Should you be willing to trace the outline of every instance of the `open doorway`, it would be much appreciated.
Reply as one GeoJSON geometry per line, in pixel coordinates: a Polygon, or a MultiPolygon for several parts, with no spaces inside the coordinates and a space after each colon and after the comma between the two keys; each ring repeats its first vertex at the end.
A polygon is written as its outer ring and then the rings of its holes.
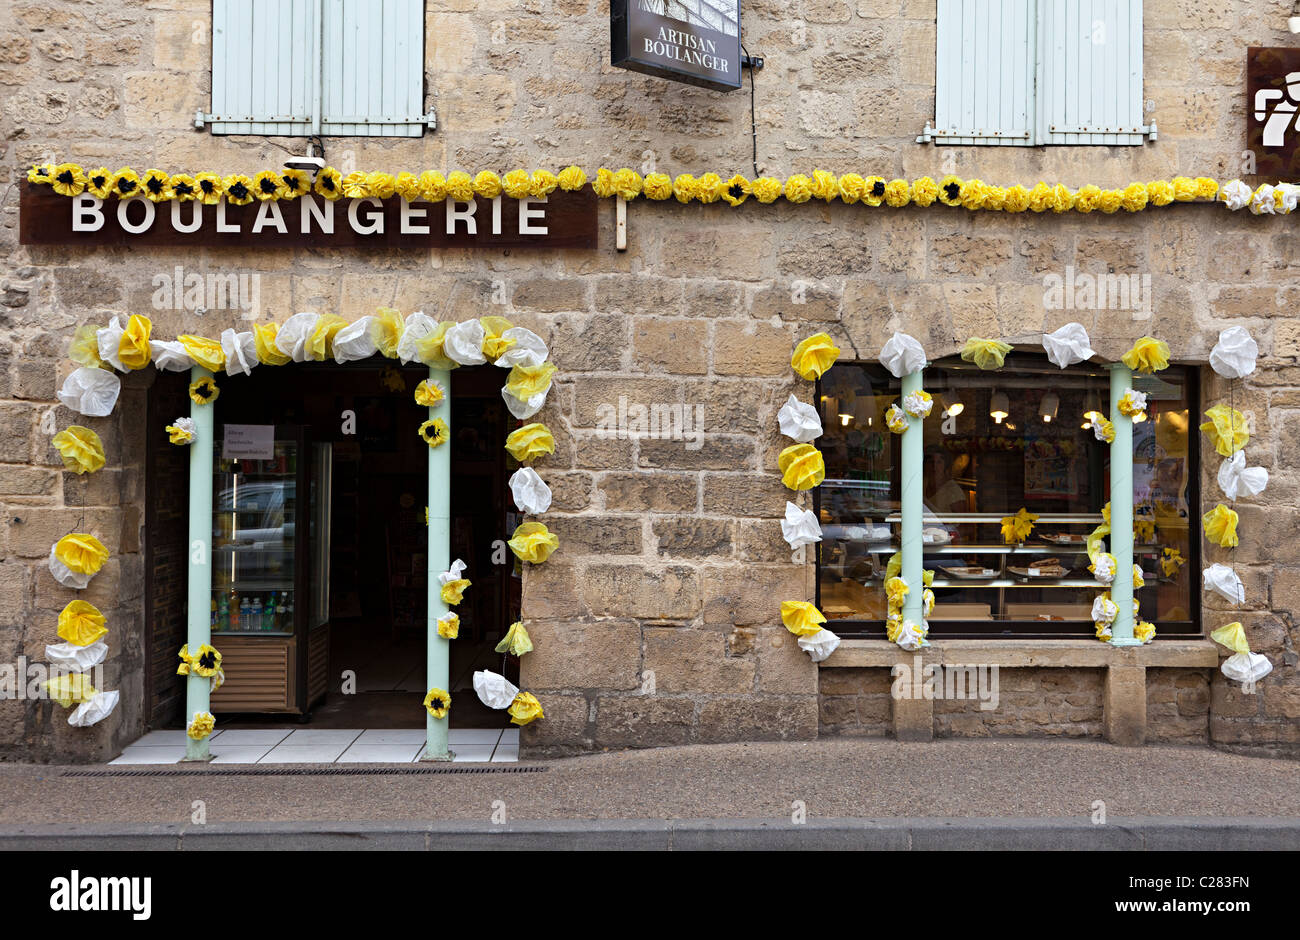
{"type": "MultiPolygon", "coordinates": [[[[423,728],[426,685],[426,519],[428,447],[416,432],[427,412],[414,402],[413,391],[428,369],[375,359],[351,364],[313,363],[255,370],[250,376],[220,377],[216,419],[214,498],[214,643],[226,657],[227,684],[213,697],[213,711],[224,729],[307,721],[319,728],[423,728]],[[226,424],[274,426],[275,455],[270,461],[223,459],[223,432],[226,424]]],[[[517,682],[518,664],[492,649],[519,614],[520,582],[514,559],[501,543],[519,520],[508,493],[509,458],[502,446],[511,419],[501,399],[499,370],[480,366],[451,372],[451,557],[465,560],[473,585],[458,608],[460,636],[450,644],[451,725],[456,728],[501,728],[508,722],[504,713],[483,707],[471,687],[474,670],[491,669],[517,682]]],[[[151,657],[155,663],[176,662],[175,611],[151,609],[151,657]]],[[[184,702],[174,689],[150,688],[155,723],[184,702]]],[[[155,384],[155,396],[171,404],[189,376],[163,373],[155,384]]],[[[184,512],[158,519],[157,545],[177,541],[166,525],[185,527],[184,512]]],[[[150,449],[170,447],[155,431],[150,425],[150,449]]],[[[162,667],[151,685],[170,685],[162,667]]],[[[180,712],[164,720],[172,727],[184,724],[180,712]]],[[[184,577],[173,565],[157,576],[184,577]]],[[[152,462],[169,467],[165,452],[152,462]]],[[[171,596],[158,584],[154,596],[171,596]]]]}

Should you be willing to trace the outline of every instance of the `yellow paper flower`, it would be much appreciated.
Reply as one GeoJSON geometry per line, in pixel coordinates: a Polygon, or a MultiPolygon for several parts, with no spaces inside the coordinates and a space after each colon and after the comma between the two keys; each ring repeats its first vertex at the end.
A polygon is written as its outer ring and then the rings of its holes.
{"type": "Polygon", "coordinates": [[[785,198],[789,202],[798,204],[806,202],[812,197],[812,182],[806,175],[796,174],[786,178],[783,191],[785,198]]]}
{"type": "Polygon", "coordinates": [[[201,644],[196,654],[188,655],[188,645],[182,648],[181,657],[195,673],[205,678],[210,678],[216,675],[220,669],[222,661],[222,654],[215,648],[208,644],[201,644]]]}
{"type": "Polygon", "coordinates": [[[154,203],[171,200],[173,196],[170,179],[167,173],[157,169],[148,169],[140,185],[140,193],[154,203]]]}
{"type": "Polygon", "coordinates": [[[1091,416],[1091,422],[1095,438],[1108,444],[1114,443],[1115,433],[1113,423],[1099,412],[1094,412],[1091,416]]]}
{"type": "Polygon", "coordinates": [[[1029,209],[1030,197],[1030,189],[1020,184],[1016,184],[1006,190],[1004,201],[1004,210],[1012,213],[1021,213],[1029,209]]]}
{"type": "Polygon", "coordinates": [[[416,201],[421,198],[422,192],[418,177],[409,171],[403,171],[398,173],[395,179],[395,193],[408,202],[416,201]]]}
{"type": "Polygon", "coordinates": [[[1166,343],[1149,336],[1143,336],[1122,358],[1123,363],[1133,370],[1145,373],[1152,373],[1167,368],[1169,364],[1170,350],[1166,343]]]}
{"type": "Polygon", "coordinates": [[[593,192],[600,198],[611,198],[615,193],[615,189],[613,179],[613,172],[606,168],[601,167],[597,171],[596,176],[592,183],[593,192]]]}
{"type": "Polygon", "coordinates": [[[531,423],[518,428],[507,437],[505,448],[516,461],[524,463],[547,454],[555,454],[555,441],[549,429],[543,423],[531,423]]]}
{"type": "Polygon", "coordinates": [[[1133,566],[1133,588],[1136,590],[1143,588],[1145,585],[1145,580],[1140,565],[1135,563],[1133,566]]]}
{"type": "Polygon", "coordinates": [[[446,335],[450,328],[456,325],[454,321],[444,321],[436,324],[434,328],[429,334],[417,341],[416,346],[417,355],[424,364],[450,370],[459,367],[458,363],[448,357],[445,352],[445,345],[446,335]]]}
{"type": "Polygon", "coordinates": [[[692,174],[683,173],[673,179],[673,191],[675,199],[682,204],[686,204],[695,199],[698,189],[698,182],[692,174]]]}
{"type": "Polygon", "coordinates": [[[32,184],[41,185],[51,185],[53,178],[54,164],[45,163],[34,165],[30,168],[27,174],[27,181],[32,184]]]}
{"type": "Polygon", "coordinates": [[[1207,538],[1222,547],[1235,547],[1239,544],[1236,529],[1238,522],[1238,514],[1221,503],[1212,510],[1204,514],[1202,521],[1207,538]]]}
{"type": "Polygon", "coordinates": [[[257,357],[260,363],[275,366],[287,364],[292,361],[291,356],[281,351],[275,342],[278,331],[278,324],[272,322],[263,324],[254,324],[253,329],[257,357]]]}
{"type": "Polygon", "coordinates": [[[177,340],[195,363],[212,372],[221,371],[225,366],[225,354],[220,342],[204,337],[188,334],[178,335],[177,340]]]}
{"type": "Polygon", "coordinates": [[[431,407],[435,406],[444,400],[444,392],[438,383],[426,379],[420,382],[415,389],[414,396],[415,402],[424,407],[431,407]]]}
{"type": "Polygon", "coordinates": [[[468,202],[472,200],[474,195],[474,187],[473,178],[466,172],[457,170],[447,175],[446,182],[447,195],[457,202],[468,202]]]}
{"type": "Polygon", "coordinates": [[[908,182],[902,179],[893,179],[884,185],[884,199],[886,204],[894,208],[900,208],[908,205],[912,198],[911,188],[908,182]]]}
{"type": "Polygon", "coordinates": [[[1036,213],[1041,213],[1050,208],[1052,201],[1052,188],[1042,181],[1038,181],[1029,191],[1028,209],[1036,213]]]}
{"type": "Polygon", "coordinates": [[[537,522],[525,522],[518,526],[507,543],[519,560],[535,564],[542,564],[559,546],[558,536],[548,530],[544,523],[537,522]]]}
{"type": "Polygon", "coordinates": [[[655,172],[647,174],[643,181],[642,193],[649,199],[659,201],[671,199],[674,191],[672,179],[667,174],[655,172]]]}
{"type": "Polygon", "coordinates": [[[527,171],[520,169],[508,171],[501,179],[502,190],[507,196],[517,199],[525,198],[530,194],[531,180],[527,171]]]}
{"type": "Polygon", "coordinates": [[[817,333],[801,341],[796,347],[791,359],[792,368],[805,379],[811,381],[821,377],[834,363],[839,356],[840,350],[826,333],[817,333]]]}
{"type": "Polygon", "coordinates": [[[50,182],[54,190],[61,195],[72,197],[78,195],[84,191],[86,184],[86,180],[82,169],[78,164],[64,163],[53,168],[50,182]]]}
{"type": "Polygon", "coordinates": [[[898,434],[902,434],[909,428],[910,424],[907,416],[897,404],[891,404],[887,410],[885,416],[886,427],[893,433],[898,434]]]}
{"type": "Polygon", "coordinates": [[[317,174],[313,189],[316,193],[329,201],[336,201],[342,197],[342,177],[339,171],[332,167],[325,167],[317,174]]]}
{"type": "Polygon", "coordinates": [[[814,169],[810,186],[811,195],[815,198],[828,202],[832,201],[839,196],[839,189],[838,180],[835,175],[824,170],[814,169]]]}
{"type": "Polygon", "coordinates": [[[496,173],[485,170],[478,173],[473,179],[473,187],[476,194],[488,199],[492,199],[501,194],[502,184],[496,173]]]}
{"type": "Polygon", "coordinates": [[[1220,404],[1207,409],[1204,414],[1211,420],[1200,425],[1199,430],[1208,436],[1220,456],[1229,457],[1245,447],[1250,438],[1246,417],[1240,412],[1226,405],[1220,404]]]}
{"type": "Polygon", "coordinates": [[[447,181],[441,173],[436,171],[424,171],[418,177],[420,196],[422,200],[432,203],[441,203],[448,197],[448,186],[447,181]]]}
{"type": "Polygon", "coordinates": [[[951,174],[943,177],[939,184],[938,199],[945,205],[954,207],[961,204],[961,192],[964,180],[951,174]]]}
{"type": "Polygon", "coordinates": [[[134,370],[144,369],[150,364],[151,358],[150,340],[152,324],[149,318],[133,313],[128,319],[125,330],[119,340],[118,359],[126,368],[134,370]]]}
{"type": "Polygon", "coordinates": [[[222,185],[227,202],[233,205],[246,205],[252,202],[255,197],[253,180],[242,174],[232,174],[224,177],[222,185]]]}
{"type": "Polygon", "coordinates": [[[587,184],[587,177],[584,171],[578,166],[572,165],[561,170],[557,177],[560,188],[566,191],[577,191],[587,184]]]}
{"type": "Polygon", "coordinates": [[[778,464],[783,476],[782,481],[789,489],[800,491],[810,489],[821,484],[825,476],[825,467],[822,453],[810,443],[799,443],[786,448],[779,455],[778,464]]]}
{"type": "Polygon", "coordinates": [[[454,606],[462,602],[464,591],[471,586],[472,582],[468,579],[461,578],[446,582],[441,586],[440,597],[443,603],[454,606]]]}
{"type": "Polygon", "coordinates": [[[140,195],[139,188],[139,179],[134,170],[128,167],[119,169],[113,176],[111,191],[120,199],[126,199],[140,195]]]}
{"type": "Polygon", "coordinates": [[[1220,188],[1218,182],[1211,178],[1200,177],[1195,179],[1195,194],[1197,199],[1206,200],[1212,200],[1216,199],[1220,188]]]}
{"type": "Polygon", "coordinates": [[[112,195],[113,191],[112,187],[114,178],[112,173],[105,167],[99,167],[86,174],[87,191],[98,198],[105,199],[112,195]]]}
{"type": "Polygon", "coordinates": [[[521,726],[527,725],[534,720],[545,717],[540,703],[532,693],[520,691],[513,700],[507,711],[511,718],[512,723],[521,726]]]}
{"type": "Polygon", "coordinates": [[[503,334],[514,325],[504,317],[496,316],[481,317],[479,321],[484,330],[484,339],[481,345],[481,350],[489,361],[495,362],[497,358],[514,345],[516,341],[512,338],[503,338],[503,334]]]}
{"type": "Polygon", "coordinates": [[[551,378],[556,369],[549,361],[536,366],[516,365],[511,368],[505,387],[510,394],[522,401],[526,401],[532,397],[547,391],[551,385],[551,378]]]}
{"type": "Polygon", "coordinates": [[[67,708],[87,702],[97,693],[97,689],[92,685],[88,673],[66,673],[47,680],[42,684],[52,700],[67,708]]]}
{"type": "Polygon", "coordinates": [[[967,340],[961,352],[961,358],[965,361],[972,362],[983,370],[991,370],[1001,368],[1004,363],[1006,354],[1010,352],[1013,347],[1000,341],[973,337],[967,340]]]}
{"type": "Polygon", "coordinates": [[[896,575],[887,578],[884,584],[888,606],[892,609],[901,609],[907,596],[910,592],[910,587],[902,577],[896,575]]]}
{"type": "Polygon", "coordinates": [[[695,198],[702,203],[709,204],[716,202],[721,198],[726,188],[726,184],[717,173],[710,172],[704,174],[696,180],[695,191],[695,198]]]}
{"type": "Polygon", "coordinates": [[[539,198],[545,197],[556,190],[559,184],[557,176],[544,168],[533,171],[530,177],[529,195],[539,198]]]}
{"type": "Polygon", "coordinates": [[[627,201],[634,200],[642,191],[642,177],[635,171],[628,168],[621,168],[613,174],[611,182],[614,194],[627,201]]]}
{"type": "Polygon", "coordinates": [[[819,632],[824,628],[820,625],[826,622],[825,616],[811,603],[803,601],[782,601],[781,606],[781,614],[782,622],[789,631],[796,636],[810,636],[819,632]]]}
{"type": "Polygon", "coordinates": [[[1180,568],[1186,563],[1186,559],[1181,555],[1181,551],[1177,548],[1169,548],[1167,547],[1163,549],[1163,556],[1160,560],[1160,566],[1162,571],[1166,577],[1174,577],[1180,568]]]}
{"type": "Polygon", "coordinates": [[[1134,626],[1134,637],[1139,640],[1144,644],[1153,640],[1156,634],[1156,629],[1153,623],[1145,621],[1137,621],[1134,626]]]}
{"type": "Polygon", "coordinates": [[[279,172],[282,185],[283,197],[292,200],[311,192],[312,183],[307,173],[301,169],[287,168],[279,172]]]}
{"type": "Polygon", "coordinates": [[[751,183],[743,176],[738,174],[727,180],[721,196],[728,204],[734,207],[744,203],[751,193],[751,183]]]}
{"type": "Polygon", "coordinates": [[[1110,527],[1108,521],[1093,530],[1089,535],[1086,542],[1086,551],[1089,557],[1094,563],[1101,551],[1103,539],[1111,533],[1110,527]]]}
{"type": "Polygon", "coordinates": [[[431,449],[446,443],[450,434],[446,423],[442,418],[427,420],[420,425],[418,433],[431,449]]]}
{"type": "Polygon", "coordinates": [[[352,171],[342,178],[341,185],[342,195],[347,198],[363,198],[371,195],[368,188],[368,174],[362,171],[352,171]]]}
{"type": "Polygon", "coordinates": [[[751,192],[758,202],[765,204],[772,204],[782,193],[782,182],[778,178],[763,176],[751,181],[751,192]]]}
{"type": "Polygon", "coordinates": [[[1139,421],[1145,419],[1145,395],[1130,388],[1125,391],[1118,401],[1117,406],[1118,411],[1123,415],[1139,421]]]}
{"type": "Polygon", "coordinates": [[[439,636],[446,639],[454,639],[458,638],[458,634],[460,622],[457,614],[452,611],[447,614],[437,618],[437,631],[439,636]]]}
{"type": "Polygon", "coordinates": [[[1068,212],[1073,208],[1075,196],[1067,186],[1058,183],[1052,188],[1051,207],[1053,212],[1058,214],[1068,212]]]}
{"type": "Polygon", "coordinates": [[[1166,180],[1156,180],[1145,184],[1150,203],[1158,207],[1162,207],[1168,205],[1174,201],[1174,187],[1166,180]]]}
{"type": "Polygon", "coordinates": [[[348,325],[347,321],[337,314],[327,313],[319,317],[306,344],[306,348],[309,358],[315,361],[326,361],[333,357],[333,341],[338,332],[348,325]]]}
{"type": "Polygon", "coordinates": [[[1029,512],[1023,506],[1015,515],[1006,517],[1001,520],[1001,533],[1006,544],[1017,544],[1022,543],[1028,538],[1032,531],[1034,522],[1039,518],[1038,514],[1029,512]]]}
{"type": "Polygon", "coordinates": [[[220,175],[209,172],[201,172],[195,175],[196,199],[204,205],[216,205],[221,199],[225,193],[225,181],[220,175]]]}
{"type": "Polygon", "coordinates": [[[977,179],[965,180],[961,185],[959,201],[963,208],[974,211],[982,208],[986,195],[987,185],[981,180],[977,179]]]}
{"type": "Polygon", "coordinates": [[[165,426],[164,430],[168,432],[170,443],[174,445],[188,445],[193,443],[195,439],[195,432],[192,420],[187,418],[177,418],[176,423],[165,426]]]}
{"type": "Polygon", "coordinates": [[[256,174],[253,179],[252,191],[255,198],[261,201],[269,201],[282,199],[288,194],[283,180],[280,174],[274,171],[265,170],[256,174]]]}
{"type": "Polygon", "coordinates": [[[1251,653],[1250,647],[1243,626],[1240,622],[1232,622],[1213,630],[1210,635],[1211,639],[1238,654],[1251,653]]]}
{"type": "Polygon", "coordinates": [[[371,337],[375,344],[379,353],[387,358],[396,358],[398,345],[401,339],[404,329],[404,322],[399,312],[393,309],[380,307],[376,311],[371,326],[371,337]]]}
{"type": "Polygon", "coordinates": [[[60,538],[55,546],[55,558],[73,572],[86,575],[94,575],[100,570],[109,557],[109,552],[103,544],[92,535],[84,533],[73,533],[60,538]]]}
{"type": "Polygon", "coordinates": [[[91,429],[77,425],[72,425],[55,435],[52,440],[52,444],[59,452],[66,469],[79,474],[92,473],[102,468],[106,461],[103,444],[98,434],[91,429]]]}
{"type": "Polygon", "coordinates": [[[528,633],[520,620],[512,623],[505,635],[494,649],[498,653],[508,653],[517,657],[521,656],[533,650],[534,646],[528,633]]]}
{"type": "Polygon", "coordinates": [[[983,199],[979,208],[992,211],[1002,211],[1005,206],[1006,191],[1003,187],[989,186],[985,189],[983,199]]]}
{"type": "Polygon", "coordinates": [[[886,189],[886,185],[882,176],[870,176],[864,182],[863,202],[870,207],[878,207],[883,204],[886,189]]]}
{"type": "Polygon", "coordinates": [[[1097,185],[1089,184],[1080,188],[1075,196],[1074,203],[1075,211],[1085,214],[1090,213],[1099,207],[1103,191],[1097,185]]]}
{"type": "Polygon", "coordinates": [[[1182,176],[1178,176],[1171,181],[1173,186],[1175,200],[1182,202],[1188,202],[1196,199],[1198,194],[1198,188],[1195,181],[1187,177],[1182,176]]]}
{"type": "Polygon", "coordinates": [[[84,324],[77,328],[69,345],[68,355],[70,359],[79,365],[88,368],[109,368],[99,356],[97,334],[98,327],[93,324],[84,324]]]}
{"type": "Polygon", "coordinates": [[[1145,185],[1135,182],[1126,187],[1121,194],[1121,205],[1126,211],[1137,212],[1145,209],[1149,201],[1149,192],[1145,185]]]}
{"type": "Polygon", "coordinates": [[[193,402],[200,405],[213,403],[219,396],[219,389],[211,376],[204,376],[189,385],[189,396],[193,402]]]}
{"type": "Polygon", "coordinates": [[[844,204],[852,205],[862,199],[865,192],[865,181],[861,175],[856,173],[848,173],[840,176],[837,183],[839,197],[844,204]]]}
{"type": "Polygon", "coordinates": [[[382,171],[373,171],[366,174],[365,184],[370,196],[385,199],[392,197],[396,191],[396,180],[393,175],[382,171]]]}
{"type": "Polygon", "coordinates": [[[912,200],[918,207],[929,207],[939,198],[939,187],[931,177],[925,176],[914,181],[912,185],[912,200]]]}
{"type": "Polygon", "coordinates": [[[201,740],[209,736],[215,727],[215,718],[210,712],[195,712],[186,730],[189,738],[196,740],[201,740]]]}
{"type": "Polygon", "coordinates": [[[1104,214],[1113,214],[1119,210],[1122,206],[1124,201],[1124,194],[1122,190],[1106,189],[1102,193],[1098,202],[1098,206],[1104,214]]]}
{"type": "Polygon", "coordinates": [[[198,188],[194,178],[186,174],[176,174],[171,177],[171,183],[174,199],[181,202],[195,201],[199,194],[198,188]]]}
{"type": "Polygon", "coordinates": [[[107,634],[106,617],[93,605],[83,600],[73,600],[67,604],[59,614],[57,632],[58,636],[67,642],[77,646],[84,647],[92,644],[107,634]]]}

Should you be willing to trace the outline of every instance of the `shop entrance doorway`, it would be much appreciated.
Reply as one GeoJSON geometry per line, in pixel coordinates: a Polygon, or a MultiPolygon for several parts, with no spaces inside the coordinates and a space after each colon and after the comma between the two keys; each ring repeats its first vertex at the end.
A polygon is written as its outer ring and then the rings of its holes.
{"type": "MultiPolygon", "coordinates": [[[[321,728],[424,728],[428,446],[416,431],[428,415],[412,396],[428,369],[374,358],[360,363],[295,364],[292,368],[259,367],[249,376],[220,377],[214,431],[213,644],[226,656],[226,685],[211,700],[219,729],[256,728],[302,723],[321,728]],[[225,425],[273,426],[274,454],[267,460],[224,456],[225,425]]],[[[520,581],[502,541],[518,521],[509,494],[504,440],[508,430],[498,370],[481,366],[451,371],[451,557],[465,560],[473,585],[457,609],[461,633],[451,645],[452,728],[501,728],[505,715],[482,706],[472,688],[472,672],[488,668],[517,682],[517,661],[507,662],[492,649],[519,612],[520,581]]],[[[152,667],[146,692],[154,728],[184,727],[182,680],[172,675],[184,633],[184,498],[177,492],[178,512],[152,511],[146,524],[151,556],[147,602],[152,667]]],[[[159,373],[152,392],[149,443],[150,482],[159,487],[184,485],[184,448],[170,446],[161,428],[184,409],[187,374],[159,373]]]]}

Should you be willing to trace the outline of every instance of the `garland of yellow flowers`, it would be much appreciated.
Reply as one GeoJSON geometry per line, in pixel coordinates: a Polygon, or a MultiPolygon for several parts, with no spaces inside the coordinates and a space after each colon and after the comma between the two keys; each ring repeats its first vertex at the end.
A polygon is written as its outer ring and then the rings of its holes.
{"type": "Polygon", "coordinates": [[[753,179],[737,174],[725,179],[717,173],[670,175],[656,171],[643,176],[632,169],[598,169],[593,179],[577,165],[559,171],[514,169],[502,175],[487,170],[471,173],[355,171],[345,174],[329,166],[314,176],[297,169],[264,170],[251,177],[243,174],[220,175],[210,172],[171,174],[151,167],[142,177],[127,166],[114,172],[102,167],[88,171],[74,163],[33,165],[26,176],[30,183],[49,186],[69,198],[87,192],[101,199],[142,197],[155,202],[195,200],[211,206],[223,199],[236,206],[258,201],[291,200],[312,192],[326,199],[401,197],[409,201],[469,200],[476,197],[542,198],[557,190],[573,192],[590,185],[597,197],[631,200],[641,197],[654,201],[742,204],[751,198],[768,205],[780,198],[795,205],[815,201],[894,207],[939,205],[974,210],[1017,212],[1132,212],[1179,203],[1221,200],[1234,209],[1250,205],[1254,214],[1289,214],[1295,203],[1277,194],[1276,209],[1263,203],[1274,199],[1275,188],[1267,185],[1254,192],[1258,204],[1242,201],[1240,180],[1223,187],[1213,178],[1174,177],[1107,190],[1089,183],[1076,191],[1060,183],[1002,187],[949,175],[937,181],[927,176],[911,181],[850,173],[838,175],[822,170],[785,177],[761,176],[753,179]]]}

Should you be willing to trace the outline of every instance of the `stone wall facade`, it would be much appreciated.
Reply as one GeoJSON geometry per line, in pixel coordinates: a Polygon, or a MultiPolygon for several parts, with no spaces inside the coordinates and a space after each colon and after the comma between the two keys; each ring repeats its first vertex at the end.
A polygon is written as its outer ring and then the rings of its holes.
{"type": "MultiPolygon", "coordinates": [[[[31,163],[57,157],[95,166],[250,172],[278,166],[303,140],[216,136],[193,128],[194,112],[209,107],[210,5],[206,0],[153,0],[91,7],[68,0],[17,1],[0,8],[0,361],[0,662],[40,658],[70,593],[53,582],[42,561],[57,538],[83,522],[114,554],[86,594],[110,619],[108,687],[124,691],[118,712],[93,730],[71,729],[51,702],[0,701],[0,759],[104,760],[144,731],[143,552],[147,501],[175,495],[145,491],[145,375],[132,376],[112,418],[86,420],[57,405],[53,392],[72,367],[65,348],[76,326],[135,312],[152,316],[157,336],[220,331],[311,309],[355,319],[381,304],[450,320],[497,313],[538,332],[552,347],[558,383],[540,417],[555,433],[558,451],[537,466],[556,494],[548,519],[562,550],[526,576],[522,608],[537,649],[523,660],[523,686],[536,692],[548,716],[524,729],[525,755],[599,748],[888,732],[887,670],[821,670],[800,652],[778,619],[781,599],[813,597],[813,566],[793,563],[778,526],[787,496],[776,469],[778,405],[791,393],[812,396],[788,365],[797,339],[825,329],[851,358],[871,360],[894,329],[914,334],[937,359],[977,334],[1037,348],[1042,331],[1081,319],[1101,357],[1114,360],[1142,333],[1168,339],[1179,362],[1202,363],[1224,324],[1246,325],[1261,345],[1260,371],[1236,387],[1236,407],[1254,414],[1249,462],[1270,469],[1269,490],[1240,504],[1242,545],[1231,553],[1208,546],[1205,561],[1230,560],[1246,583],[1246,611],[1205,598],[1205,628],[1238,618],[1276,669],[1253,697],[1204,670],[1148,672],[1148,716],[1153,740],[1223,744],[1276,754],[1300,754],[1300,678],[1297,673],[1300,386],[1300,256],[1289,222],[1192,203],[1133,215],[1035,215],[839,205],[631,203],[627,252],[614,251],[614,204],[602,203],[597,251],[442,251],[28,248],[18,245],[18,181],[31,163]],[[1154,315],[1043,309],[1043,274],[1081,272],[1151,274],[1154,315]],[[258,275],[258,309],[196,313],[155,308],[153,278],[180,265],[190,272],[258,275]],[[701,406],[704,443],[605,437],[598,428],[599,409],[620,400],[701,406]],[[104,436],[110,467],[85,481],[63,471],[48,430],[77,420],[104,436]]],[[[747,48],[767,61],[755,78],[759,170],[781,177],[814,169],[912,178],[949,172],[1005,185],[1043,180],[1108,187],[1184,174],[1229,179],[1241,174],[1247,45],[1291,45],[1285,0],[1147,0],[1144,78],[1160,140],[1136,147],[942,148],[914,143],[934,107],[935,0],[757,0],[741,16],[747,48]]],[[[429,0],[426,9],[426,88],[440,125],[422,138],[328,138],[326,158],[343,169],[497,169],[579,166],[751,174],[748,94],[703,91],[609,68],[607,7],[598,0],[429,0]]],[[[1095,671],[1019,670],[998,723],[937,708],[935,734],[1098,734],[1101,692],[1095,671]]],[[[1210,449],[1203,449],[1203,510],[1217,502],[1210,449]]],[[[1202,368],[1203,404],[1224,399],[1227,384],[1202,368]]]]}

